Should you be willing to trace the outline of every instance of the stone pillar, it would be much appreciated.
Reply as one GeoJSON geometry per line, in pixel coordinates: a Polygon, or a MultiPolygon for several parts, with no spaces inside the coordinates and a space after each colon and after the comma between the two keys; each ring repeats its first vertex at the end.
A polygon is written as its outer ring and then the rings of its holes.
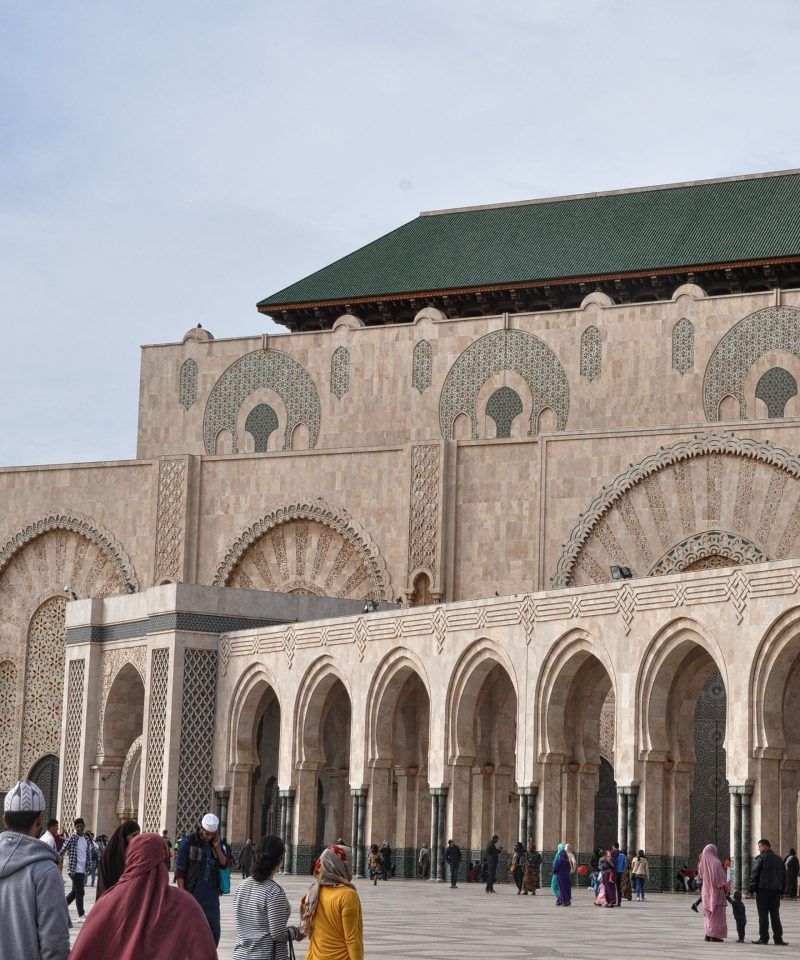
{"type": "Polygon", "coordinates": [[[518,791],[519,799],[519,839],[527,849],[529,831],[529,818],[530,814],[529,797],[530,787],[520,787],[518,791]]]}
{"type": "Polygon", "coordinates": [[[527,848],[528,840],[532,838],[536,846],[536,832],[537,828],[536,815],[538,792],[538,785],[532,785],[528,790],[527,801],[528,813],[527,817],[528,825],[528,832],[523,841],[527,848]]]}
{"type": "Polygon", "coordinates": [[[353,808],[353,818],[354,834],[351,840],[354,853],[355,876],[363,878],[365,875],[366,858],[365,853],[365,829],[368,788],[363,788],[351,789],[353,808]]]}
{"type": "Polygon", "coordinates": [[[442,857],[442,852],[439,846],[439,815],[438,788],[430,788],[431,804],[431,869],[430,880],[434,882],[438,882],[438,867],[439,861],[442,857]]]}
{"type": "MultiPolygon", "coordinates": [[[[446,843],[446,839],[445,834],[447,822],[447,804],[448,786],[443,786],[438,788],[436,797],[438,808],[437,820],[438,826],[438,846],[441,853],[446,843]]],[[[446,879],[445,874],[445,863],[444,856],[440,854],[438,865],[437,874],[437,878],[441,883],[446,879]]]]}
{"type": "Polygon", "coordinates": [[[285,847],[284,866],[284,872],[293,873],[293,828],[295,797],[295,789],[279,790],[281,834],[285,847]]]}
{"type": "MultiPolygon", "coordinates": [[[[230,843],[242,843],[249,837],[254,840],[252,828],[252,775],[255,766],[251,763],[238,762],[231,765],[229,769],[230,782],[229,817],[230,843]]],[[[279,835],[284,838],[283,831],[279,835]]]]}
{"type": "Polygon", "coordinates": [[[470,830],[471,822],[471,795],[472,773],[472,758],[457,758],[450,768],[451,783],[450,825],[449,834],[462,849],[469,849],[471,842],[470,830]]]}
{"type": "Polygon", "coordinates": [[[742,790],[742,828],[741,851],[742,874],[741,879],[743,890],[747,890],[749,886],[751,867],[753,857],[752,848],[751,820],[752,812],[751,801],[752,785],[743,785],[742,790]]]}
{"type": "MultiPolygon", "coordinates": [[[[626,833],[627,829],[628,807],[628,795],[625,791],[625,787],[618,785],[617,788],[618,808],[617,831],[617,837],[621,848],[625,849],[627,841],[626,833]]],[[[626,852],[629,856],[631,854],[626,848],[626,852]]]]}
{"type": "Polygon", "coordinates": [[[555,851],[559,842],[562,842],[561,827],[562,773],[563,755],[550,755],[543,764],[541,770],[541,822],[542,832],[541,847],[542,851],[555,851]]]}
{"type": "Polygon", "coordinates": [[[215,791],[219,821],[219,826],[220,836],[227,840],[228,820],[228,808],[230,791],[227,787],[215,791]]]}
{"type": "Polygon", "coordinates": [[[732,887],[734,891],[742,889],[742,798],[738,787],[730,785],[729,790],[731,801],[731,814],[730,818],[732,835],[731,842],[731,847],[733,864],[732,887]]]}
{"type": "Polygon", "coordinates": [[[617,788],[621,791],[621,800],[624,800],[624,820],[621,815],[619,828],[620,842],[624,847],[629,859],[636,855],[637,813],[638,795],[639,789],[638,785],[630,785],[617,788]]]}

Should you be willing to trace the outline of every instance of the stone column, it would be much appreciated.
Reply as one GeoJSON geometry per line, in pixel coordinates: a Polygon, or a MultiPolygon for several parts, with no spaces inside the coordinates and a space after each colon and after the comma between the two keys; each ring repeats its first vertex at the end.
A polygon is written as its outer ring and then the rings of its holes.
{"type": "Polygon", "coordinates": [[[293,873],[293,828],[295,797],[295,789],[279,790],[280,817],[281,821],[281,834],[285,847],[284,872],[293,873]]]}
{"type": "MultiPolygon", "coordinates": [[[[627,825],[628,795],[625,791],[625,787],[618,785],[617,788],[618,810],[617,827],[617,837],[621,847],[625,849],[627,841],[626,833],[627,831],[627,825]]],[[[626,848],[626,853],[629,853],[626,848]]]]}
{"type": "Polygon", "coordinates": [[[537,823],[536,814],[537,810],[538,788],[536,784],[528,788],[527,802],[528,812],[527,816],[528,826],[528,833],[523,841],[527,847],[528,839],[532,838],[535,844],[538,848],[537,835],[537,823]]]}
{"type": "Polygon", "coordinates": [[[625,818],[620,820],[620,841],[624,846],[629,859],[636,855],[637,811],[638,794],[639,790],[638,785],[629,785],[620,788],[624,802],[625,818]]]}
{"type": "Polygon", "coordinates": [[[354,834],[351,839],[354,855],[355,876],[363,878],[365,874],[365,829],[368,788],[351,789],[353,808],[353,818],[354,834]]]}
{"type": "Polygon", "coordinates": [[[738,787],[731,785],[729,789],[731,800],[731,822],[732,838],[731,845],[733,865],[732,885],[733,891],[742,889],[742,798],[738,787]]]}
{"type": "Polygon", "coordinates": [[[218,812],[220,837],[228,839],[227,833],[228,823],[228,809],[230,790],[226,788],[215,790],[215,795],[218,812]]]}
{"type": "MultiPolygon", "coordinates": [[[[443,786],[437,790],[437,798],[438,812],[437,816],[438,830],[438,846],[440,851],[444,848],[446,841],[445,835],[447,820],[447,804],[448,786],[443,786]]],[[[445,862],[444,857],[440,855],[439,860],[437,874],[437,878],[441,883],[446,879],[445,874],[445,862]]]]}
{"type": "Polygon", "coordinates": [[[519,839],[527,849],[527,842],[529,834],[529,818],[530,814],[529,797],[530,787],[520,787],[518,791],[519,799],[519,839]]]}
{"type": "Polygon", "coordinates": [[[751,867],[753,857],[752,850],[751,820],[752,812],[751,801],[752,785],[743,785],[742,790],[742,825],[741,856],[742,872],[741,881],[743,890],[747,890],[749,886],[751,867]]]}
{"type": "Polygon", "coordinates": [[[430,788],[431,804],[431,869],[430,880],[434,882],[438,881],[438,865],[442,855],[439,845],[439,815],[438,788],[430,788]]]}

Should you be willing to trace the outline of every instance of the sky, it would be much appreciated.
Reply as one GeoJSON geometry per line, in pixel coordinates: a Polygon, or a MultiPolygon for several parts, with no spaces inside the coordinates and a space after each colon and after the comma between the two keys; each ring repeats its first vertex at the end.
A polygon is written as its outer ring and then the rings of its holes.
{"type": "Polygon", "coordinates": [[[800,167],[800,123],[798,119],[800,3],[781,0],[618,0],[348,0],[344,3],[260,0],[113,3],[0,0],[0,357],[0,466],[134,458],[141,344],[178,341],[198,322],[221,338],[279,329],[254,309],[257,301],[427,210],[800,167]]]}

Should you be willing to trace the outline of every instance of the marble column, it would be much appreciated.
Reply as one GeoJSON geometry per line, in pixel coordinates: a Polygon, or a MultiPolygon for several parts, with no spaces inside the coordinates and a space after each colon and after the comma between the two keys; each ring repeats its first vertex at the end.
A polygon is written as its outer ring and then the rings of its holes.
{"type": "Polygon", "coordinates": [[[439,846],[439,816],[440,810],[438,800],[438,788],[430,788],[431,806],[431,840],[430,844],[431,856],[431,868],[430,879],[433,883],[438,881],[438,865],[441,858],[442,860],[442,852],[439,846]]]}
{"type": "MultiPolygon", "coordinates": [[[[618,785],[617,788],[618,810],[617,827],[617,837],[621,848],[626,848],[627,840],[628,803],[629,798],[625,787],[618,785]]],[[[626,853],[630,853],[626,849],[626,853]]]]}
{"type": "Polygon", "coordinates": [[[364,878],[365,874],[365,832],[366,810],[368,788],[351,789],[353,810],[352,819],[352,836],[351,841],[353,853],[355,876],[364,878]]]}
{"type": "MultiPolygon", "coordinates": [[[[437,821],[438,819],[439,850],[442,851],[446,843],[446,839],[445,835],[447,823],[447,804],[448,786],[443,786],[437,791],[438,810],[437,821]]],[[[438,866],[437,875],[437,879],[442,882],[446,879],[445,874],[445,863],[444,856],[440,856],[438,866]]]]}
{"type": "Polygon", "coordinates": [[[295,789],[279,790],[279,802],[281,829],[281,836],[285,845],[284,866],[284,872],[293,873],[293,860],[292,856],[293,840],[293,828],[295,797],[295,789]]]}
{"type": "Polygon", "coordinates": [[[638,795],[639,789],[638,785],[629,785],[622,788],[626,799],[625,810],[626,814],[624,823],[620,823],[621,842],[624,842],[626,851],[629,859],[636,855],[637,813],[638,795]]]}
{"type": "Polygon", "coordinates": [[[523,840],[527,848],[528,840],[532,838],[536,846],[538,846],[536,838],[537,830],[537,824],[536,817],[538,794],[538,785],[533,785],[528,788],[527,801],[528,812],[527,816],[528,826],[528,831],[527,835],[523,840]]]}
{"type": "Polygon", "coordinates": [[[744,785],[742,795],[742,837],[741,841],[742,889],[746,891],[749,887],[751,867],[753,856],[751,827],[752,821],[752,809],[751,805],[752,785],[744,785]]]}
{"type": "Polygon", "coordinates": [[[732,890],[742,890],[742,797],[738,787],[731,785],[729,789],[731,800],[731,817],[732,841],[731,845],[733,865],[732,878],[732,890]]]}
{"type": "Polygon", "coordinates": [[[220,836],[227,840],[228,824],[228,807],[230,791],[226,788],[215,792],[216,796],[219,821],[219,826],[220,836]]]}

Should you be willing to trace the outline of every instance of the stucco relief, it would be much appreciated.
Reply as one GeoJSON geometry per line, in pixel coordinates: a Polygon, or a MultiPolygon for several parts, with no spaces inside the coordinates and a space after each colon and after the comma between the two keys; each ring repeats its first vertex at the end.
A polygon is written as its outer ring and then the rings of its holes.
{"type": "Polygon", "coordinates": [[[343,509],[318,501],[290,503],[279,507],[246,529],[232,545],[217,572],[214,584],[250,589],[303,592],[316,595],[392,600],[391,585],[385,563],[376,546],[363,528],[343,509]]]}
{"type": "Polygon", "coordinates": [[[729,435],[701,435],[661,450],[633,465],[604,488],[579,519],[564,546],[551,582],[556,587],[611,579],[610,565],[629,566],[637,576],[685,569],[679,563],[689,564],[716,554],[737,564],[793,556],[800,536],[800,457],[769,442],[729,435]]]}
{"type": "Polygon", "coordinates": [[[182,459],[163,459],[159,462],[158,477],[158,499],[154,575],[154,583],[158,583],[165,579],[176,580],[181,579],[186,506],[186,460],[182,459]]]}
{"type": "Polygon", "coordinates": [[[237,416],[242,405],[249,395],[260,388],[268,388],[276,392],[286,406],[287,418],[283,450],[291,450],[291,438],[296,427],[302,423],[308,429],[309,447],[314,448],[318,440],[320,427],[320,401],[316,385],[304,367],[292,357],[278,350],[266,349],[249,353],[235,361],[220,377],[209,395],[204,416],[204,443],[207,454],[216,454],[217,437],[222,430],[228,430],[232,438],[232,451],[237,454],[244,447],[237,428],[237,416]]]}
{"type": "Polygon", "coordinates": [[[411,473],[408,572],[409,585],[418,571],[426,571],[434,582],[438,572],[438,538],[439,514],[440,448],[438,444],[415,445],[411,451],[411,473]]]}
{"type": "Polygon", "coordinates": [[[530,437],[536,435],[538,417],[546,407],[555,410],[558,430],[565,430],[569,409],[569,387],[565,372],[555,352],[539,338],[525,331],[511,329],[493,331],[470,345],[456,360],[449,371],[441,394],[439,411],[442,436],[446,439],[453,439],[454,422],[459,415],[466,414],[471,422],[471,435],[474,440],[479,438],[479,422],[476,401],[482,387],[491,376],[504,371],[516,371],[525,381],[534,400],[527,432],[530,437]]]}

